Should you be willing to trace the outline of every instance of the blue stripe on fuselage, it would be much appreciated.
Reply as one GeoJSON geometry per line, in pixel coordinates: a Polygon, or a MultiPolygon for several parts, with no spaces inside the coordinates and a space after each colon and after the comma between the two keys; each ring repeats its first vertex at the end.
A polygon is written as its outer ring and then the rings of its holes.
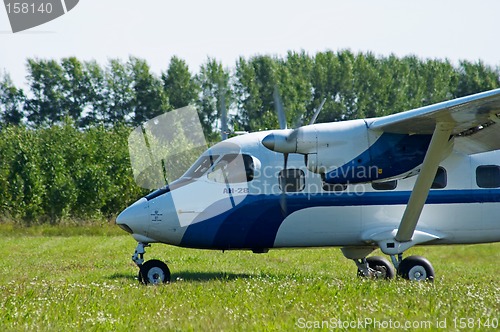
{"type": "Polygon", "coordinates": [[[397,176],[405,173],[420,165],[423,161],[431,139],[431,135],[412,135],[388,133],[383,133],[378,140],[374,143],[365,151],[344,165],[332,171],[325,174],[325,182],[332,184],[337,184],[360,183],[374,181],[397,176]]]}
{"type": "MultiPolygon", "coordinates": [[[[242,202],[232,209],[209,219],[194,223],[188,227],[181,242],[180,246],[213,249],[251,249],[272,248],[279,228],[285,217],[282,213],[280,203],[281,195],[248,195],[242,202]]],[[[311,194],[306,193],[288,194],[286,205],[288,215],[299,210],[312,207],[341,206],[406,205],[409,199],[411,191],[394,191],[390,192],[372,192],[360,194],[350,193],[333,193],[311,194]]],[[[478,189],[474,190],[433,190],[429,194],[426,204],[452,204],[475,203],[500,202],[500,189],[478,189]]],[[[210,208],[217,208],[216,204],[210,208]]]]}

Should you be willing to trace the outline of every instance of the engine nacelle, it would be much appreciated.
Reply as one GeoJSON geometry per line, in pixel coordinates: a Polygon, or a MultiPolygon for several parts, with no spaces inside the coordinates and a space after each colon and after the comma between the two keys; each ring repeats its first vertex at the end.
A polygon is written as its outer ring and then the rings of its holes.
{"type": "Polygon", "coordinates": [[[307,167],[310,171],[324,175],[325,182],[335,184],[362,183],[387,179],[404,178],[413,171],[422,163],[431,139],[431,135],[411,135],[376,132],[368,129],[365,120],[354,120],[341,122],[317,124],[301,127],[294,130],[283,130],[274,132],[263,139],[262,143],[271,150],[284,153],[298,153],[307,155],[307,167]]]}

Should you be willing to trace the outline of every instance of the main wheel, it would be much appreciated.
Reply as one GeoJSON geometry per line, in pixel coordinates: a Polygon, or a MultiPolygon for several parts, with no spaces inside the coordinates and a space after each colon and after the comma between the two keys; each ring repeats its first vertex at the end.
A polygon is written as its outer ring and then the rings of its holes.
{"type": "MultiPolygon", "coordinates": [[[[372,256],[366,258],[369,268],[375,271],[374,277],[377,279],[390,279],[394,278],[395,274],[394,268],[390,262],[386,258],[378,256],[372,256]]],[[[358,270],[358,276],[364,276],[362,272],[358,270]]]]}
{"type": "Polygon", "coordinates": [[[413,281],[434,281],[434,270],[431,263],[425,258],[421,256],[410,256],[404,259],[403,259],[399,266],[398,270],[398,274],[404,278],[413,281]]]}
{"type": "Polygon", "coordinates": [[[144,284],[152,284],[156,285],[170,282],[170,271],[167,265],[163,261],[153,259],[146,262],[140,267],[139,276],[139,281],[144,284]]]}

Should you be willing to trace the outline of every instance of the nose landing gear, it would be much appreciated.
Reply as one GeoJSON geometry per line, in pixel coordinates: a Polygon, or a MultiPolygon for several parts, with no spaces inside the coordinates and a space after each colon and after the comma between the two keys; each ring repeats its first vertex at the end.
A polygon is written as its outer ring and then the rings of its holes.
{"type": "Polygon", "coordinates": [[[145,248],[150,246],[149,244],[140,242],[137,246],[132,259],[139,268],[138,278],[139,282],[146,285],[151,284],[155,285],[162,284],[170,282],[171,275],[168,266],[163,262],[159,260],[153,259],[145,262],[143,257],[145,253],[145,248]]]}

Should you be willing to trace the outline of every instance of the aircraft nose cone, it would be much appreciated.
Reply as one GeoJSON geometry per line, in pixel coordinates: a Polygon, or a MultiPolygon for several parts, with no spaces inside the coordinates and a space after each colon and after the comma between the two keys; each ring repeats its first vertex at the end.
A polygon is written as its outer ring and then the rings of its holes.
{"type": "Polygon", "coordinates": [[[275,145],[275,138],[274,134],[269,134],[262,140],[262,144],[267,148],[273,151],[274,151],[275,145]]]}
{"type": "Polygon", "coordinates": [[[146,223],[149,215],[149,209],[148,202],[145,198],[141,198],[141,199],[137,201],[120,213],[116,219],[116,224],[121,228],[129,233],[136,233],[140,232],[141,226],[146,223]]]}

